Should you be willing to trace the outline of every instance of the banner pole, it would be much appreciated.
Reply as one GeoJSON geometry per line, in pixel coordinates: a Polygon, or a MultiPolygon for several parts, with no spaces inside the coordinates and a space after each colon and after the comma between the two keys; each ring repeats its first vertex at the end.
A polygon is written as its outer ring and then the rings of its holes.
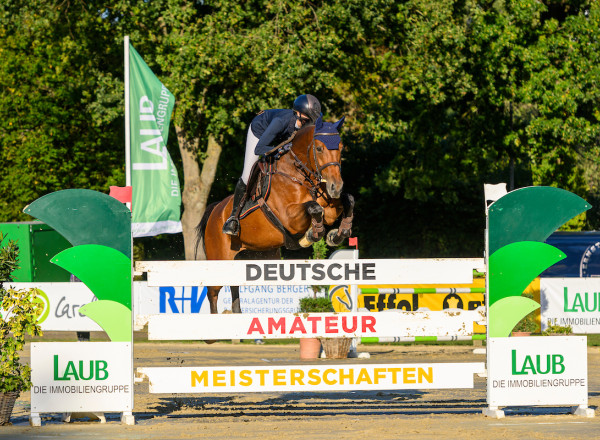
{"type": "MultiPolygon", "coordinates": [[[[129,36],[124,36],[124,91],[125,113],[125,148],[126,170],[126,186],[131,186],[131,148],[130,141],[131,143],[130,128],[130,92],[129,69],[129,36]]],[[[127,207],[131,208],[130,203],[127,207]]]]}
{"type": "MultiPolygon", "coordinates": [[[[124,36],[124,91],[125,113],[125,136],[126,186],[131,186],[131,147],[130,124],[130,94],[129,49],[129,36],[124,36]]],[[[130,359],[131,383],[134,384],[133,369],[134,365],[133,358],[134,327],[135,315],[135,309],[133,293],[133,236],[130,228],[131,252],[130,258],[131,262],[131,312],[131,328],[130,351],[130,359]]],[[[133,425],[136,423],[132,412],[134,407],[134,394],[132,389],[131,398],[131,406],[132,410],[122,414],[121,424],[133,425]]],[[[128,202],[126,206],[131,210],[133,204],[128,202]]]]}

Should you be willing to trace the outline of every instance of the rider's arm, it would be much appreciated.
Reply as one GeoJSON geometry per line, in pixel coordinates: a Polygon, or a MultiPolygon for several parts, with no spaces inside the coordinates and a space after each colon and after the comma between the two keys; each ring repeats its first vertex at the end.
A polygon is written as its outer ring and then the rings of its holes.
{"type": "Polygon", "coordinates": [[[272,120],[272,121],[264,132],[256,146],[254,153],[259,156],[261,156],[269,152],[275,145],[273,145],[274,141],[279,137],[279,135],[285,131],[289,122],[286,118],[279,117],[272,120]]]}

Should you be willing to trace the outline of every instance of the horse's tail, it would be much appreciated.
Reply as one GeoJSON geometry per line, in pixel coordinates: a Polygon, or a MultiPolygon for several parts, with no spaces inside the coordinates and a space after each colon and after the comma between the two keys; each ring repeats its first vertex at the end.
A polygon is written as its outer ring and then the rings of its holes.
{"type": "Polygon", "coordinates": [[[218,203],[219,202],[215,202],[208,206],[207,207],[201,220],[197,227],[195,228],[196,234],[195,254],[194,257],[197,260],[206,260],[206,255],[204,243],[204,239],[205,229],[211,214],[218,203]]]}

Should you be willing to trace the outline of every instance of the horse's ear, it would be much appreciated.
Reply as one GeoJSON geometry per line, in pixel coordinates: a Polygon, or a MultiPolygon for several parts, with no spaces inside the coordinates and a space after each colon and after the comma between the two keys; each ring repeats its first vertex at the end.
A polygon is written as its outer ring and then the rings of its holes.
{"type": "Polygon", "coordinates": [[[341,129],[343,125],[345,120],[345,116],[338,121],[334,124],[334,126],[339,133],[340,128],[341,129]]]}
{"type": "Polygon", "coordinates": [[[316,131],[320,130],[323,126],[323,119],[321,115],[316,121],[315,124],[315,129],[316,131]]]}

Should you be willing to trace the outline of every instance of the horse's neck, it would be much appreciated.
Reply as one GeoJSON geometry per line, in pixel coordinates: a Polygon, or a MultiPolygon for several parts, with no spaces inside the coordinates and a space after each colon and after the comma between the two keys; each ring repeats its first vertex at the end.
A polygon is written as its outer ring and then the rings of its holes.
{"type": "Polygon", "coordinates": [[[313,141],[312,130],[307,127],[300,130],[293,140],[291,150],[292,154],[285,155],[293,166],[299,161],[307,167],[312,169],[310,155],[310,147],[313,141]]]}
{"type": "Polygon", "coordinates": [[[277,166],[278,170],[294,176],[304,178],[304,175],[301,170],[303,166],[312,171],[312,163],[307,154],[307,147],[302,144],[298,145],[293,145],[289,152],[281,157],[277,166]]]}

